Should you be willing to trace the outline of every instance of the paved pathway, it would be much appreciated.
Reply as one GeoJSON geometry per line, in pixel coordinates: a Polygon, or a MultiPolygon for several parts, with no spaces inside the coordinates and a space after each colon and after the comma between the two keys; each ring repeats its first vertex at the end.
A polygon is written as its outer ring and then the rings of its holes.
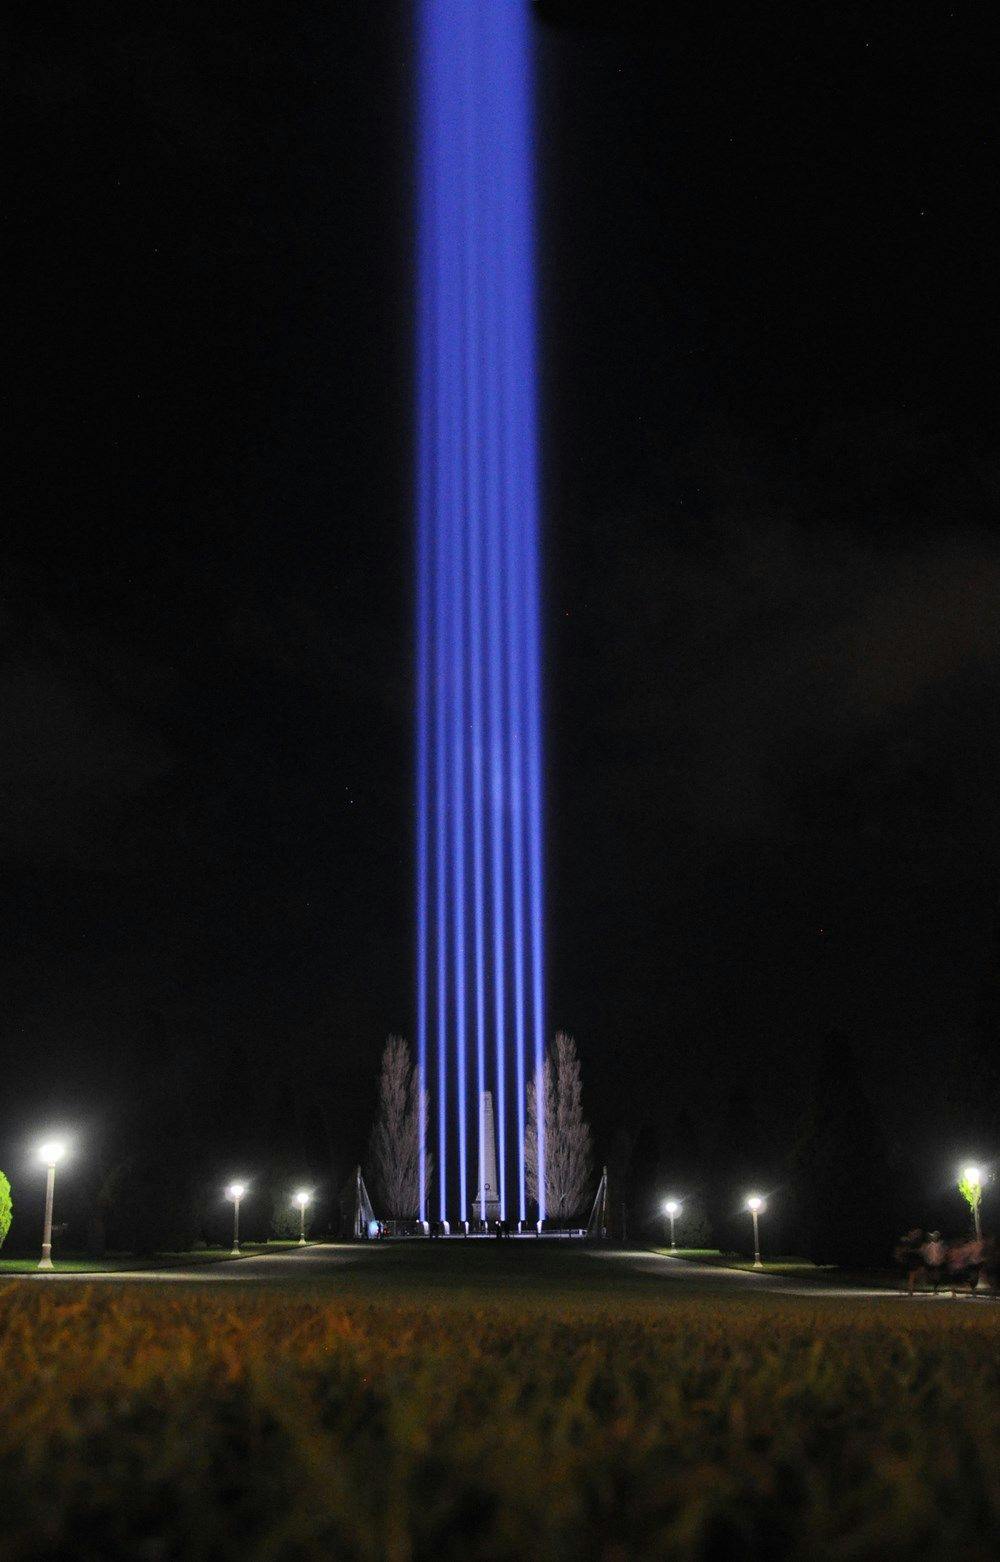
{"type": "MultiPolygon", "coordinates": [[[[643,1249],[629,1250],[595,1248],[587,1250],[594,1258],[620,1262],[636,1270],[656,1273],[666,1281],[680,1287],[696,1284],[700,1287],[713,1283],[721,1289],[767,1292],[788,1296],[860,1299],[898,1300],[904,1293],[898,1288],[837,1285],[819,1280],[801,1280],[766,1272],[727,1268],[643,1249]]],[[[953,1298],[951,1292],[942,1288],[937,1294],[927,1290],[918,1290],[912,1299],[930,1302],[997,1301],[997,1294],[981,1291],[973,1297],[965,1293],[953,1298]]]]}

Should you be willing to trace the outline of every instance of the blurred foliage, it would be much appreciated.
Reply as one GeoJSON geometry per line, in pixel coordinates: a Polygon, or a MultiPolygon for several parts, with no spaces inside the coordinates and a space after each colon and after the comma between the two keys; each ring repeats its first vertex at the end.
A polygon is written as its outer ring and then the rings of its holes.
{"type": "Polygon", "coordinates": [[[933,1307],[887,1299],[874,1304],[768,1297],[594,1300],[460,1303],[445,1293],[432,1305],[335,1299],[332,1292],[116,1289],[71,1283],[44,1290],[13,1283],[0,1291],[0,1359],[4,1364],[5,1414],[0,1424],[5,1558],[72,1556],[79,1562],[138,1557],[245,1558],[674,1558],[978,1556],[1000,1525],[1000,1318],[989,1306],[933,1307]]]}
{"type": "Polygon", "coordinates": [[[981,1185],[977,1182],[970,1181],[963,1173],[958,1182],[958,1190],[974,1215],[980,1204],[981,1198],[981,1185]]]}
{"type": "Polygon", "coordinates": [[[11,1225],[13,1211],[10,1182],[4,1173],[0,1170],[0,1247],[2,1247],[11,1225]]]}

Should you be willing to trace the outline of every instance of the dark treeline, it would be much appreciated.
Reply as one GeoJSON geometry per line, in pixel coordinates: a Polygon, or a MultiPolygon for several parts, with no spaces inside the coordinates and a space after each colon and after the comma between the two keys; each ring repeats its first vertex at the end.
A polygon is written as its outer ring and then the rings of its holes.
{"type": "MultiPolygon", "coordinates": [[[[846,1036],[830,1032],[818,1046],[798,1108],[792,1110],[765,1076],[719,1091],[706,1108],[674,1103],[596,1137],[593,1183],[607,1165],[611,1239],[662,1244],[667,1230],[662,1204],[669,1195],[683,1201],[677,1243],[746,1254],[753,1250],[745,1197],[755,1191],[768,1201],[761,1223],[763,1251],[849,1265],[883,1263],[898,1232],[917,1223],[959,1233],[968,1226],[968,1212],[955,1186],[955,1170],[969,1152],[989,1157],[995,1144],[995,1103],[987,1049],[966,1097],[933,1099],[910,1126],[875,1109],[869,1094],[865,1059],[846,1036]]],[[[246,1177],[250,1188],[241,1210],[241,1232],[247,1242],[292,1235],[291,1192],[303,1183],[317,1192],[312,1224],[314,1235],[348,1235],[355,1154],[337,1150],[329,1131],[323,1092],[294,1077],[278,1054],[272,1075],[253,1077],[232,1057],[192,1080],[190,1070],[165,1064],[133,1099],[119,1098],[100,1120],[83,1118],[78,1126],[78,1147],[59,1177],[57,1212],[64,1251],[147,1253],[228,1242],[233,1216],[223,1190],[232,1176],[246,1177]]],[[[40,1219],[42,1179],[35,1168],[8,1165],[14,1192],[14,1221],[5,1251],[18,1254],[35,1250],[40,1219]]],[[[599,1081],[585,1076],[586,1093],[598,1091],[599,1081]]]]}
{"type": "MultiPolygon", "coordinates": [[[[360,1124],[354,1144],[332,1122],[338,1068],[318,1037],[276,1039],[265,1061],[240,1045],[193,1047],[161,1011],[147,1015],[137,1044],[159,1061],[121,1083],[97,1076],[89,1091],[61,1092],[58,1079],[34,1092],[19,1092],[19,1121],[0,1136],[0,1163],[13,1184],[14,1219],[3,1252],[18,1255],[35,1251],[40,1234],[44,1179],[32,1155],[39,1130],[65,1133],[71,1150],[58,1175],[55,1215],[64,1251],[148,1253],[186,1248],[196,1241],[229,1243],[233,1212],[223,1190],[234,1177],[247,1181],[249,1191],[240,1212],[241,1235],[249,1242],[292,1234],[291,1192],[302,1185],[315,1190],[314,1232],[335,1235],[342,1229],[341,1194],[360,1155],[369,1123],[360,1124]]],[[[370,1057],[372,1112],[374,1108],[376,1046],[370,1057]]]]}
{"type": "Polygon", "coordinates": [[[618,1130],[609,1144],[608,1165],[613,1237],[662,1242],[667,1228],[662,1205],[668,1195],[683,1201],[684,1211],[677,1224],[677,1245],[718,1247],[744,1254],[752,1253],[752,1225],[744,1203],[750,1192],[762,1195],[768,1203],[761,1225],[763,1251],[846,1265],[884,1263],[893,1232],[913,1224],[935,1225],[957,1233],[969,1227],[969,1211],[957,1190],[956,1177],[964,1147],[995,1143],[995,1099],[981,1081],[970,1090],[979,1109],[967,1102],[939,1099],[912,1122],[912,1133],[876,1111],[868,1093],[864,1060],[846,1037],[830,1033],[818,1050],[806,1099],[798,1112],[776,1113],[770,1105],[768,1080],[733,1088],[707,1114],[682,1106],[629,1132],[618,1130]],[[938,1133],[923,1125],[937,1121],[938,1133]]]}

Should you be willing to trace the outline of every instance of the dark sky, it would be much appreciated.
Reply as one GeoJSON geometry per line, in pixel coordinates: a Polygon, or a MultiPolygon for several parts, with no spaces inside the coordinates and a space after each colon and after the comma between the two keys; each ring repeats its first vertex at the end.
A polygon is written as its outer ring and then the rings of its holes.
{"type": "MultiPolygon", "coordinates": [[[[990,1049],[997,941],[1000,595],[995,79],[983,8],[932,4],[736,7],[551,2],[538,9],[540,246],[546,475],[551,1019],[576,1033],[598,1135],[754,1079],[779,1110],[801,1095],[818,1041],[832,1029],[853,1037],[893,1132],[964,1135],[970,1067],[990,1049]]],[[[56,1118],[100,1139],[139,1100],[166,1114],[183,1091],[214,1130],[219,1152],[347,1164],[366,1140],[383,1035],[412,1029],[411,664],[411,9],[393,2],[134,4],[71,16],[26,7],[5,64],[13,267],[9,282],[0,744],[2,1156],[12,1161],[32,1129],[56,1118]]]]}

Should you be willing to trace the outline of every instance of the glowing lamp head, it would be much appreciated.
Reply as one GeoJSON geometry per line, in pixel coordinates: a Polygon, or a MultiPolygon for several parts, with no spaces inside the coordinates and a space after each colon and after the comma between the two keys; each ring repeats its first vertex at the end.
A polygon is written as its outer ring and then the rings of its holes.
{"type": "Polygon", "coordinates": [[[667,1199],[663,1206],[664,1211],[669,1217],[674,1217],[680,1212],[681,1206],[679,1202],[675,1199],[667,1199]]]}
{"type": "Polygon", "coordinates": [[[53,1167],[65,1158],[67,1152],[67,1148],[64,1142],[59,1140],[49,1140],[42,1143],[38,1148],[37,1154],[40,1161],[48,1167],[53,1167]]]}
{"type": "Polygon", "coordinates": [[[752,1213],[759,1213],[763,1211],[765,1207],[765,1203],[762,1197],[755,1195],[750,1195],[746,1201],[746,1207],[752,1213]]]}
{"type": "Polygon", "coordinates": [[[293,1202],[295,1206],[301,1209],[306,1208],[311,1201],[312,1196],[309,1191],[303,1189],[295,1192],[293,1196],[293,1202]]]}
{"type": "Polygon", "coordinates": [[[226,1188],[226,1196],[233,1201],[241,1200],[246,1192],[246,1185],[238,1181],[234,1181],[226,1188]]]}
{"type": "Polygon", "coordinates": [[[981,1186],[982,1176],[981,1169],[977,1166],[973,1165],[969,1165],[964,1168],[963,1175],[964,1180],[973,1188],[981,1186]]]}

